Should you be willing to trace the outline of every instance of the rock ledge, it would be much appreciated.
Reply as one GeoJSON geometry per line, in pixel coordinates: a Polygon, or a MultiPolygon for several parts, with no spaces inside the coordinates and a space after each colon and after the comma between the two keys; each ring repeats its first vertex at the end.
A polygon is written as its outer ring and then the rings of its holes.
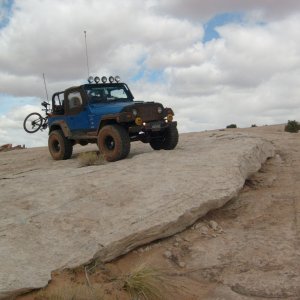
{"type": "Polygon", "coordinates": [[[29,290],[46,286],[50,278],[51,271],[63,268],[72,268],[86,263],[98,257],[105,263],[141,245],[176,233],[191,225],[210,210],[218,208],[237,195],[248,176],[260,169],[262,163],[274,155],[274,148],[271,143],[261,138],[244,134],[225,132],[191,133],[180,135],[180,143],[174,151],[153,151],[144,145],[135,145],[129,158],[118,162],[97,166],[78,168],[76,153],[83,150],[76,150],[72,160],[60,162],[51,161],[45,148],[28,149],[3,153],[0,158],[0,185],[1,189],[0,208],[0,298],[16,295],[29,290]]]}

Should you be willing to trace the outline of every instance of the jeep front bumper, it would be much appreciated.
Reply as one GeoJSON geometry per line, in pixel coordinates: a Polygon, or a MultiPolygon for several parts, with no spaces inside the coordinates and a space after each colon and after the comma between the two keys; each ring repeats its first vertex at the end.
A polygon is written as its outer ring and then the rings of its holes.
{"type": "Polygon", "coordinates": [[[170,122],[166,122],[165,120],[161,120],[159,121],[154,121],[143,123],[142,125],[138,125],[130,126],[128,130],[129,130],[129,133],[150,132],[157,132],[162,131],[171,126],[177,126],[177,122],[176,121],[170,122]]]}

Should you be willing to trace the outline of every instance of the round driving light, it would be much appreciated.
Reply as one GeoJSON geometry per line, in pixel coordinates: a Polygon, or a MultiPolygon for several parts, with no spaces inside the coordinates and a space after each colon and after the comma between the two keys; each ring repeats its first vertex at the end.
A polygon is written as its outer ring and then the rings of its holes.
{"type": "Polygon", "coordinates": [[[120,81],[120,76],[116,76],[115,79],[115,80],[118,84],[120,81]]]}
{"type": "Polygon", "coordinates": [[[162,107],[160,105],[157,109],[158,113],[161,114],[162,112],[162,107]]]}
{"type": "Polygon", "coordinates": [[[107,77],[103,76],[101,79],[102,83],[106,83],[107,81],[107,77]]]}
{"type": "Polygon", "coordinates": [[[173,120],[173,115],[172,114],[168,114],[167,117],[168,122],[172,122],[173,120]]]}
{"type": "Polygon", "coordinates": [[[143,123],[142,119],[139,117],[138,116],[135,120],[136,125],[141,126],[143,123]]]}
{"type": "Polygon", "coordinates": [[[112,83],[113,83],[115,79],[113,78],[115,77],[111,76],[109,78],[109,82],[112,83]]]}
{"type": "Polygon", "coordinates": [[[100,79],[97,75],[94,79],[95,82],[98,83],[100,82],[100,79]]]}
{"type": "Polygon", "coordinates": [[[133,116],[136,117],[137,115],[137,111],[138,110],[134,109],[132,111],[133,116]]]}
{"type": "Polygon", "coordinates": [[[88,77],[88,82],[91,83],[93,82],[94,78],[91,76],[88,77]]]}

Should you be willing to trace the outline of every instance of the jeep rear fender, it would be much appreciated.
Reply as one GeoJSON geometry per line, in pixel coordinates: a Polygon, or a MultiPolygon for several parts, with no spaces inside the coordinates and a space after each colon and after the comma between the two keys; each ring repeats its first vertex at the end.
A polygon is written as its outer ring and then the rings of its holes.
{"type": "Polygon", "coordinates": [[[54,130],[62,130],[65,136],[66,137],[70,137],[71,135],[71,133],[68,126],[65,121],[61,120],[62,121],[56,121],[52,123],[50,127],[49,134],[54,130]]]}

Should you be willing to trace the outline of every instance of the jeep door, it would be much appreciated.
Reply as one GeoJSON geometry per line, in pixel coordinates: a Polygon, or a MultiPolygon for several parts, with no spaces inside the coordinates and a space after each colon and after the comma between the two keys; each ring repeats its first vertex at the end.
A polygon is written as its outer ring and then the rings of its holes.
{"type": "Polygon", "coordinates": [[[68,93],[67,91],[65,96],[66,106],[66,113],[65,113],[67,125],[72,132],[73,134],[80,131],[85,132],[89,131],[89,116],[88,118],[89,113],[87,109],[86,104],[83,97],[81,92],[77,89],[73,89],[75,90],[68,90],[68,93]]]}

